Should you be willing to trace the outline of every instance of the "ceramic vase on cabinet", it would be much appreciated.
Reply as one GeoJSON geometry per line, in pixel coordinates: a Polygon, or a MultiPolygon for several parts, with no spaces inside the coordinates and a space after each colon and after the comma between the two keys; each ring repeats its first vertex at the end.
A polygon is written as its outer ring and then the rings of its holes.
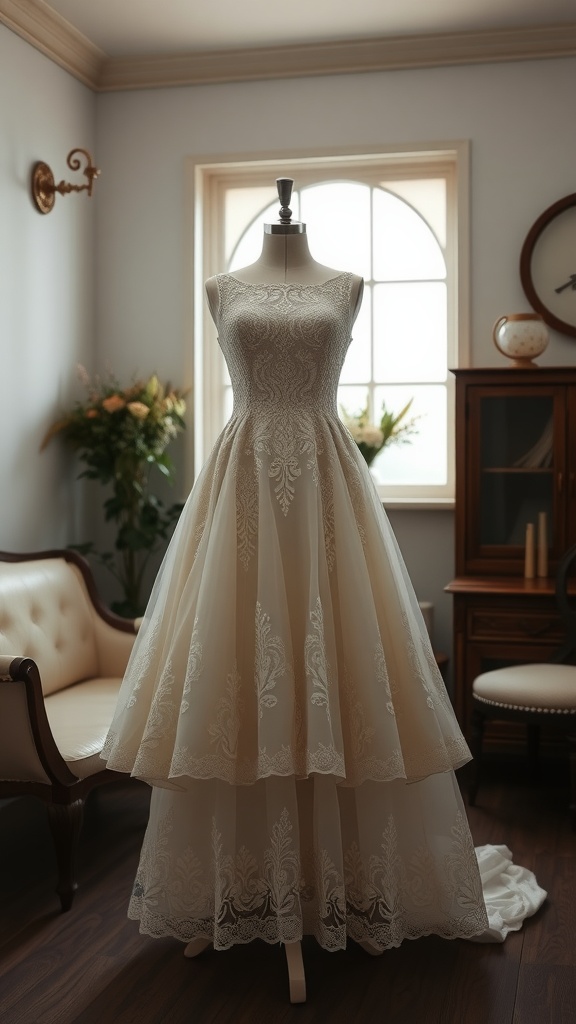
{"type": "Polygon", "coordinates": [[[518,368],[526,368],[535,367],[534,358],[543,353],[549,342],[548,330],[542,317],[537,313],[518,313],[501,316],[496,322],[493,329],[493,340],[498,350],[512,361],[511,366],[518,368]]]}

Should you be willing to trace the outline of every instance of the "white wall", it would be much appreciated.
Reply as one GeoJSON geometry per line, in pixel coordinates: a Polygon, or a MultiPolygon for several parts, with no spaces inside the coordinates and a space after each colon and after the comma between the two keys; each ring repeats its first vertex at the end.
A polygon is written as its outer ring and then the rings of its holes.
{"type": "MultiPolygon", "coordinates": [[[[500,314],[529,308],[519,281],[518,264],[522,242],[532,222],[552,202],[573,190],[576,162],[575,59],[567,59],[256,83],[231,84],[101,95],[97,102],[98,157],[102,164],[97,227],[97,269],[98,291],[97,354],[101,367],[108,361],[120,375],[153,370],[182,382],[192,341],[187,332],[191,282],[186,279],[184,254],[192,226],[185,219],[185,159],[226,154],[278,153],[335,146],[417,143],[430,140],[471,139],[471,364],[488,365],[501,361],[491,342],[491,325],[500,314]]],[[[419,597],[435,602],[437,643],[448,651],[451,646],[451,602],[442,589],[453,573],[453,515],[447,512],[395,512],[390,515],[419,597]]],[[[576,343],[556,334],[541,363],[562,364],[575,362],[576,343]]]]}
{"type": "Polygon", "coordinates": [[[0,29],[0,367],[2,399],[0,406],[0,466],[3,480],[0,520],[0,550],[29,550],[66,544],[78,538],[79,494],[68,459],[58,443],[39,453],[39,446],[47,427],[78,394],[75,367],[78,362],[91,363],[93,345],[94,209],[84,196],[57,198],[55,210],[43,217],[32,204],[29,182],[32,165],[41,158],[52,166],[57,181],[67,177],[66,156],[75,145],[95,149],[95,96],[86,88],[2,25],[0,29]]]}

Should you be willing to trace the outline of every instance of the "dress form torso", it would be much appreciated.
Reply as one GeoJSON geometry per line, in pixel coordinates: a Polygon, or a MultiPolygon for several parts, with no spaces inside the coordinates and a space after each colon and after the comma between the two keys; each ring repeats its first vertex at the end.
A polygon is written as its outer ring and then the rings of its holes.
{"type": "MultiPolygon", "coordinates": [[[[263,237],[263,247],[258,260],[246,267],[234,272],[233,277],[246,283],[261,284],[292,283],[306,285],[322,284],[338,275],[342,272],[321,264],[314,260],[310,253],[306,233],[266,233],[263,237]]],[[[219,297],[216,277],[211,277],[206,282],[205,287],[208,303],[212,317],[216,319],[219,297]]],[[[363,278],[353,274],[353,283],[350,295],[354,319],[359,311],[363,292],[363,278]]]]}

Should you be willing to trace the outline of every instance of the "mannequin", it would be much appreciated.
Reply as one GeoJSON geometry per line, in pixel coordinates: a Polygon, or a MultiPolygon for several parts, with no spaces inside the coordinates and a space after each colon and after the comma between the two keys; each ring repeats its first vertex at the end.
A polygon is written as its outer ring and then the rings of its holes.
{"type": "MultiPolygon", "coordinates": [[[[263,245],[259,258],[252,264],[235,272],[232,276],[242,282],[253,284],[291,283],[307,286],[318,285],[339,276],[341,272],[315,261],[310,252],[304,223],[291,220],[292,212],[289,207],[294,179],[280,178],[276,181],[281,204],[279,221],[264,225],[263,245]]],[[[306,1001],[306,990],[305,975],[300,941],[285,944],[289,981],[290,999],[292,1003],[301,1003],[306,1001]]],[[[217,322],[219,295],[216,276],[206,280],[205,288],[208,303],[212,317],[217,322]]],[[[359,311],[363,293],[363,278],[352,275],[351,301],[354,320],[359,311]]],[[[196,957],[211,945],[211,941],[201,938],[188,942],[183,954],[190,958],[196,957]]]]}

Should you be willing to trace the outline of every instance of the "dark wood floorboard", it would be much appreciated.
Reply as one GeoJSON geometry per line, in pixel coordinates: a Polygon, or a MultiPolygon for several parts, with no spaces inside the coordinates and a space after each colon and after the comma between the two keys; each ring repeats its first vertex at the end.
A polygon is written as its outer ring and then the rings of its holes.
{"type": "Polygon", "coordinates": [[[81,840],[79,888],[71,912],[61,915],[54,892],[55,864],[43,806],[31,800],[15,801],[0,808],[0,1024],[576,1024],[576,835],[569,827],[564,765],[545,764],[541,785],[529,788],[521,764],[511,761],[491,764],[476,807],[468,810],[475,843],[503,843],[512,850],[516,862],[532,868],[550,896],[541,911],[503,944],[480,944],[429,937],[405,944],[374,959],[353,944],[344,952],[328,954],[309,938],[303,944],[309,998],[303,1006],[290,1005],[284,951],[259,942],[222,952],[208,951],[196,960],[185,960],[181,944],[171,939],[155,940],[139,935],[137,924],[127,920],[126,909],[147,817],[149,790],[143,785],[129,782],[100,789],[89,798],[81,840]]]}

